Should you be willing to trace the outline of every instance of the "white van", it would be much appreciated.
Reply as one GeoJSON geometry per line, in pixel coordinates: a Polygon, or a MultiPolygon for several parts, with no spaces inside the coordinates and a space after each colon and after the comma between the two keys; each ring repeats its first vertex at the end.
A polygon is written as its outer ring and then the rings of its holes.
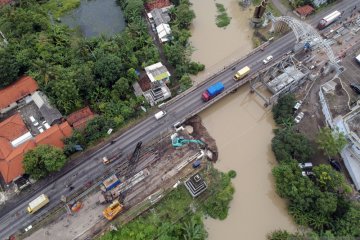
{"type": "Polygon", "coordinates": [[[159,112],[154,115],[157,120],[158,120],[166,115],[166,111],[161,111],[159,112]]]}

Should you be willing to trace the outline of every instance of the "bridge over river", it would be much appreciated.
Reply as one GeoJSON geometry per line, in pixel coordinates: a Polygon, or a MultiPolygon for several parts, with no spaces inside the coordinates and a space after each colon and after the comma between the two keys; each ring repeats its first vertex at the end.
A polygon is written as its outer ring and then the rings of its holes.
{"type": "MultiPolygon", "coordinates": [[[[215,102],[220,100],[232,91],[245,84],[265,67],[261,61],[269,55],[273,56],[275,61],[281,59],[285,54],[293,48],[296,41],[295,33],[291,32],[269,44],[262,52],[259,46],[246,56],[234,62],[228,66],[202,82],[167,102],[164,107],[168,114],[160,120],[156,120],[152,115],[133,127],[115,139],[114,144],[108,143],[87,152],[72,161],[70,166],[60,173],[33,186],[31,191],[24,192],[1,207],[0,212],[0,239],[4,239],[33,223],[37,221],[50,212],[54,208],[59,208],[61,196],[68,194],[68,189],[63,185],[70,180],[75,191],[81,188],[90,180],[99,178],[115,168],[111,166],[100,165],[98,160],[103,156],[110,152],[115,152],[121,149],[125,155],[132,152],[137,142],[141,141],[145,143],[150,142],[151,140],[172,130],[173,125],[178,122],[183,122],[190,117],[209,107],[215,102]],[[26,204],[42,193],[48,194],[51,200],[49,204],[36,214],[30,215],[26,213],[26,204]],[[222,81],[225,87],[225,91],[211,101],[204,103],[201,98],[201,95],[206,89],[217,81],[222,81]],[[233,81],[234,72],[248,65],[251,69],[251,73],[245,78],[238,82],[233,81]]],[[[320,14],[313,17],[309,22],[314,26],[318,23],[321,18],[334,10],[345,11],[345,15],[349,13],[359,1],[347,0],[343,0],[320,14]]],[[[119,164],[123,164],[127,159],[123,158],[119,160],[119,164]]]]}

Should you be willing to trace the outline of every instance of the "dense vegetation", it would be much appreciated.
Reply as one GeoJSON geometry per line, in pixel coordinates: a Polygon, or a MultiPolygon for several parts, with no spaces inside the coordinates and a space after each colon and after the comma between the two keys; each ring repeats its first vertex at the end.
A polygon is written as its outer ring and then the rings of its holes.
{"type": "MultiPolygon", "coordinates": [[[[0,27],[9,42],[4,48],[0,48],[0,87],[4,87],[12,83],[22,74],[28,74],[32,76],[57,108],[66,115],[88,104],[100,116],[91,121],[83,132],[75,131],[72,137],[66,140],[66,153],[71,154],[74,150],[74,145],[79,144],[85,147],[104,136],[109,128],[115,129],[124,126],[129,120],[142,114],[140,106],[147,105],[142,97],[137,97],[133,94],[132,83],[138,79],[138,71],[151,64],[160,61],[159,53],[148,31],[147,25],[142,16],[144,9],[143,0],[117,0],[123,10],[128,27],[121,33],[109,39],[102,37],[87,39],[79,37],[64,25],[51,25],[47,11],[60,12],[75,6],[77,1],[66,2],[42,1],[30,0],[21,2],[14,7],[6,6],[0,9],[0,27]]],[[[195,15],[190,8],[190,4],[188,0],[176,1],[176,6],[171,13],[171,26],[174,38],[172,42],[164,46],[164,51],[169,61],[176,69],[171,83],[181,91],[191,86],[191,80],[188,74],[195,74],[199,71],[204,69],[204,65],[196,63],[190,61],[191,49],[187,41],[190,36],[188,28],[195,15]]]]}
{"type": "MultiPolygon", "coordinates": [[[[292,114],[292,107],[294,103],[293,97],[287,96],[279,101],[278,105],[274,107],[274,118],[278,119],[279,128],[274,131],[275,135],[272,142],[272,147],[277,160],[280,164],[273,169],[273,175],[275,178],[276,190],[279,196],[288,200],[288,209],[297,224],[308,227],[314,230],[314,233],[299,234],[290,234],[284,231],[276,231],[269,236],[269,239],[303,239],[308,236],[311,239],[319,239],[316,237],[323,237],[340,236],[349,238],[360,237],[360,231],[359,225],[360,217],[360,203],[350,200],[351,187],[347,183],[343,175],[335,170],[329,165],[320,164],[312,169],[313,174],[309,176],[303,176],[297,163],[308,161],[312,156],[313,151],[307,138],[303,135],[296,132],[291,125],[280,124],[292,114]]],[[[318,141],[325,149],[337,146],[333,151],[336,155],[343,146],[343,141],[339,139],[339,134],[333,134],[326,129],[320,132],[318,141]]]]}
{"type": "Polygon", "coordinates": [[[209,173],[204,173],[210,188],[197,198],[193,199],[183,185],[172,191],[153,208],[149,211],[125,225],[120,227],[120,231],[106,233],[100,240],[135,239],[172,239],[199,240],[206,239],[207,234],[202,221],[204,214],[222,219],[227,216],[229,200],[231,199],[234,191],[231,183],[229,174],[221,173],[212,168],[209,173]]]}
{"type": "Polygon", "coordinates": [[[189,28],[192,21],[195,17],[194,11],[190,9],[191,4],[189,0],[180,0],[178,1],[173,1],[175,7],[170,11],[171,19],[170,25],[172,32],[172,41],[164,45],[164,53],[169,62],[175,69],[175,74],[174,78],[178,81],[180,86],[179,91],[181,92],[189,88],[192,84],[189,74],[196,74],[201,71],[206,67],[202,64],[191,61],[190,57],[193,50],[189,44],[188,39],[191,35],[189,28]]]}
{"type": "Polygon", "coordinates": [[[65,164],[67,160],[62,150],[58,148],[48,145],[40,145],[34,149],[30,150],[25,154],[23,162],[25,172],[35,179],[39,179],[44,177],[53,172],[59,171],[65,164]]]}

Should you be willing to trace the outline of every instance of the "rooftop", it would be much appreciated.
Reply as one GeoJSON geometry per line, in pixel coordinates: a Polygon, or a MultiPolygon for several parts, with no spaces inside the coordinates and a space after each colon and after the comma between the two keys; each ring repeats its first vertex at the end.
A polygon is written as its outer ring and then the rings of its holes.
{"type": "Polygon", "coordinates": [[[184,182],[185,186],[193,197],[197,197],[198,196],[207,189],[207,185],[206,183],[200,175],[200,174],[197,173],[184,182]]]}
{"type": "Polygon", "coordinates": [[[2,122],[0,122],[0,138],[4,138],[8,141],[12,141],[24,134],[28,131],[19,113],[17,113],[9,118],[2,122]]]}
{"type": "Polygon", "coordinates": [[[145,67],[146,74],[147,74],[151,82],[162,80],[171,76],[169,72],[165,66],[160,62],[159,62],[152,65],[145,67]]]}
{"type": "Polygon", "coordinates": [[[301,16],[305,16],[309,15],[313,12],[314,12],[315,9],[311,6],[309,5],[305,5],[301,7],[295,9],[295,11],[301,15],[301,16]]]}
{"type": "Polygon", "coordinates": [[[85,127],[87,122],[92,119],[94,118],[94,114],[88,106],[86,107],[81,109],[77,111],[70,114],[67,118],[67,122],[71,125],[76,129],[80,129],[85,127]]]}
{"type": "Polygon", "coordinates": [[[145,3],[145,6],[146,10],[150,12],[151,11],[156,8],[161,8],[166,7],[171,5],[171,4],[170,0],[156,0],[149,2],[145,3]]]}
{"type": "Polygon", "coordinates": [[[28,76],[23,76],[25,77],[22,77],[14,83],[2,89],[0,89],[0,109],[6,108],[7,107],[12,103],[17,101],[34,92],[38,89],[38,86],[35,80],[28,76]]]}
{"type": "Polygon", "coordinates": [[[155,8],[157,9],[154,9],[150,12],[152,17],[154,21],[156,26],[159,26],[161,24],[170,22],[170,17],[167,11],[163,11],[166,10],[155,8]]]}
{"type": "Polygon", "coordinates": [[[14,147],[11,143],[12,140],[24,135],[24,133],[29,133],[24,123],[19,114],[17,114],[0,123],[0,133],[4,136],[0,136],[0,172],[7,184],[17,177],[24,173],[22,163],[24,155],[28,150],[32,149],[41,144],[46,144],[61,148],[64,147],[63,139],[70,136],[72,133],[72,129],[68,123],[66,122],[60,124],[56,124],[35,137],[32,136],[14,147]],[[13,129],[17,129],[14,132],[13,129]]]}

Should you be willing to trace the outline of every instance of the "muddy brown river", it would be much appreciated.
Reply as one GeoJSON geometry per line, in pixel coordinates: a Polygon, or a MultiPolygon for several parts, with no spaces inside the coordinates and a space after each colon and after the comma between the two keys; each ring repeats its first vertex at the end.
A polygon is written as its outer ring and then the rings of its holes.
{"type": "MultiPolygon", "coordinates": [[[[216,220],[208,218],[205,222],[211,240],[236,239],[247,239],[256,240],[266,239],[266,235],[273,230],[284,229],[294,232],[297,228],[287,213],[285,201],[278,197],[275,192],[273,178],[271,174],[271,169],[276,163],[270,146],[274,124],[270,110],[264,108],[262,100],[255,95],[250,94],[248,86],[244,86],[235,93],[230,95],[200,114],[204,124],[210,133],[216,140],[219,150],[219,160],[215,166],[222,171],[236,170],[238,176],[234,179],[235,193],[234,198],[231,204],[228,218],[223,221],[216,220]]],[[[252,48],[251,36],[252,30],[248,23],[252,11],[241,9],[236,0],[223,0],[219,1],[207,0],[191,0],[196,16],[193,24],[191,41],[195,51],[192,56],[193,60],[206,64],[206,71],[193,79],[197,82],[201,81],[207,76],[233,61],[237,58],[246,55],[252,48]],[[216,10],[215,3],[223,3],[232,19],[230,25],[223,29],[217,27],[215,23],[216,10]]]]}

